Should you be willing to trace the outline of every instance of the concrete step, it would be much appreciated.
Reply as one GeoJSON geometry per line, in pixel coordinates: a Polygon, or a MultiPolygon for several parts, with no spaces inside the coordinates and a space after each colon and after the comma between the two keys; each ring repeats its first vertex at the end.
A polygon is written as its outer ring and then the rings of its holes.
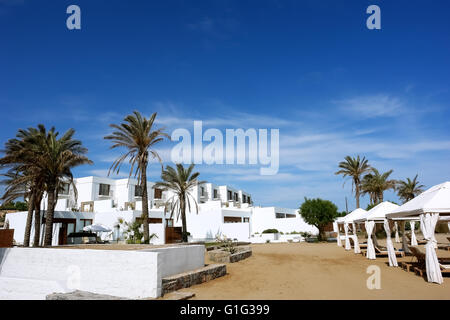
{"type": "Polygon", "coordinates": [[[47,295],[57,292],[66,292],[66,289],[57,282],[55,281],[37,280],[33,279],[15,278],[0,276],[0,300],[45,300],[47,295]]]}

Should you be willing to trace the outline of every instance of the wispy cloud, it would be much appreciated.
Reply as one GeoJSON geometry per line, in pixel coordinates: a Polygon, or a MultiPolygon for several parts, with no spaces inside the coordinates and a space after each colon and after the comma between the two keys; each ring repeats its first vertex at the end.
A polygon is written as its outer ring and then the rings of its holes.
{"type": "Polygon", "coordinates": [[[404,101],[400,98],[384,94],[373,95],[359,96],[351,98],[332,101],[336,104],[344,111],[351,114],[355,117],[365,118],[388,117],[398,116],[406,111],[404,101]]]}

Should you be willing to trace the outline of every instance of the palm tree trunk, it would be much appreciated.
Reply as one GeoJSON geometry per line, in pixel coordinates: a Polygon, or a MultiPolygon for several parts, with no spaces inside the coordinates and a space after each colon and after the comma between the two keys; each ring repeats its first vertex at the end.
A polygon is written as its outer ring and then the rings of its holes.
{"type": "Polygon", "coordinates": [[[141,178],[142,200],[142,212],[143,210],[142,216],[143,220],[144,238],[144,243],[149,243],[149,224],[148,219],[149,215],[148,202],[147,181],[146,175],[147,163],[143,163],[141,167],[141,178]]]}
{"type": "Polygon", "coordinates": [[[34,229],[35,231],[34,236],[33,247],[38,247],[40,244],[40,237],[41,221],[40,208],[40,204],[42,199],[42,195],[35,197],[35,206],[34,204],[35,212],[34,229]]]}
{"type": "Polygon", "coordinates": [[[30,238],[32,225],[32,221],[34,204],[34,196],[35,198],[34,192],[31,192],[30,198],[28,202],[28,211],[27,215],[25,232],[24,237],[24,241],[23,243],[24,247],[29,247],[30,242],[30,238]]]}
{"type": "Polygon", "coordinates": [[[185,196],[184,194],[180,200],[180,206],[182,222],[182,238],[183,242],[188,242],[187,231],[186,215],[185,200],[185,196]]]}
{"type": "Polygon", "coordinates": [[[356,208],[360,208],[360,191],[359,186],[356,182],[355,184],[355,192],[356,204],[356,208]]]}
{"type": "Polygon", "coordinates": [[[56,188],[55,186],[48,188],[48,200],[46,216],[45,230],[44,245],[45,246],[50,246],[52,245],[53,225],[53,220],[54,210],[56,202],[55,192],[56,188]]]}

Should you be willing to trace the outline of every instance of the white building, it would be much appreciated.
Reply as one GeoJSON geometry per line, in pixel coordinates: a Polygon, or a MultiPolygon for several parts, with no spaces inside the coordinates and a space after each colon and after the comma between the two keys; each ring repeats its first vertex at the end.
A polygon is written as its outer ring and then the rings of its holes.
{"type": "MultiPolygon", "coordinates": [[[[276,229],[282,233],[299,232],[317,233],[317,229],[303,221],[297,210],[273,207],[254,207],[251,195],[245,191],[236,189],[229,186],[218,186],[211,183],[205,183],[193,188],[191,194],[198,204],[198,211],[192,206],[186,215],[187,227],[191,241],[204,241],[213,240],[218,236],[223,235],[241,241],[251,241],[254,234],[260,234],[267,229],[276,229]]],[[[142,194],[136,179],[117,179],[103,178],[90,176],[74,180],[77,191],[77,197],[72,187],[68,185],[59,193],[55,211],[53,245],[67,244],[67,237],[70,233],[80,231],[86,226],[92,224],[102,224],[110,228],[113,232],[101,235],[104,240],[117,241],[123,239],[123,228],[116,227],[119,218],[131,223],[142,216],[142,194]]],[[[170,191],[164,191],[154,188],[154,183],[148,182],[150,232],[157,235],[151,242],[155,244],[170,243],[181,239],[181,220],[176,217],[170,217],[170,212],[164,213],[164,208],[173,195],[170,191]]],[[[27,212],[19,212],[6,215],[10,228],[15,229],[15,242],[22,243],[27,212]]],[[[47,199],[43,198],[41,205],[42,212],[46,211],[47,199]]]]}

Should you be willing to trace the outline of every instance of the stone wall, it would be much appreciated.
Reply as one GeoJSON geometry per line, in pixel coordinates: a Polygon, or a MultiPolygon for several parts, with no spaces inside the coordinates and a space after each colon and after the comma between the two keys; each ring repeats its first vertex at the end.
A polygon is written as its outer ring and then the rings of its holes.
{"type": "Polygon", "coordinates": [[[251,256],[252,255],[252,251],[251,247],[247,246],[243,247],[238,247],[236,253],[232,254],[229,252],[222,249],[214,250],[208,251],[209,259],[215,262],[222,263],[233,263],[247,258],[251,256]]]}
{"type": "Polygon", "coordinates": [[[162,278],[162,295],[184,288],[187,288],[193,285],[202,283],[226,275],[226,266],[223,264],[212,264],[199,269],[168,277],[162,278]]]}

